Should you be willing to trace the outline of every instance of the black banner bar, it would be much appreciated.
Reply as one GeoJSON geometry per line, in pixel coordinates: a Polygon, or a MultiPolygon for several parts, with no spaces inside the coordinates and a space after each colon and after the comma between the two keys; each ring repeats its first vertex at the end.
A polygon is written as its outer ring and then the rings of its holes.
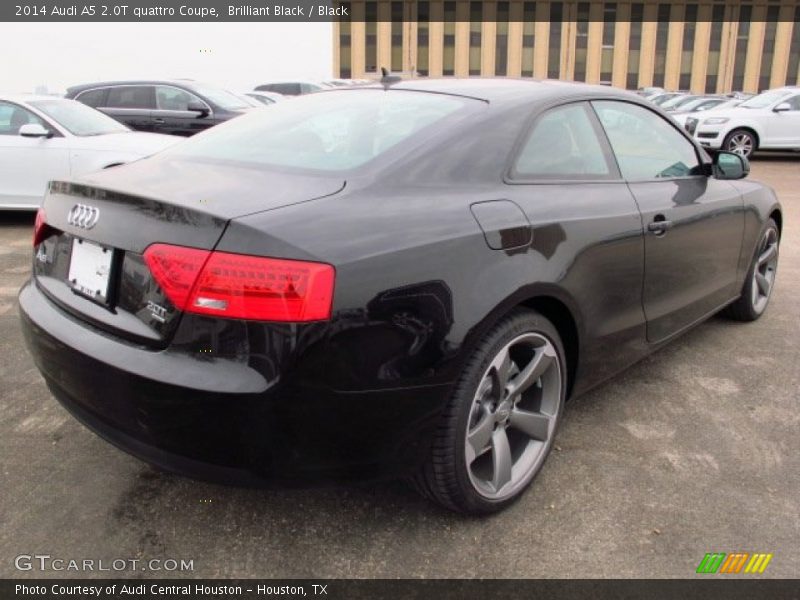
{"type": "MultiPolygon", "coordinates": [[[[366,10],[369,5],[378,5],[377,0],[187,0],[109,0],[96,2],[92,0],[3,0],[0,4],[0,22],[252,22],[330,22],[340,20],[370,22],[393,21],[392,10],[366,10]]],[[[428,15],[431,2],[423,0],[398,0],[402,6],[403,20],[414,20],[419,12],[428,15]],[[419,11],[421,4],[427,5],[419,11]]],[[[554,0],[553,4],[562,4],[564,9],[557,21],[575,21],[578,17],[575,2],[559,2],[554,0]]],[[[643,21],[669,22],[663,16],[663,11],[644,11],[643,21]]],[[[773,14],[769,19],[772,23],[783,19],[794,20],[796,11],[788,10],[773,14]]],[[[753,5],[749,0],[735,0],[726,3],[730,15],[738,14],[737,7],[744,4],[753,5]]],[[[498,16],[507,11],[482,11],[482,21],[497,21],[498,16]]],[[[455,10],[454,21],[469,20],[470,9],[467,5],[465,10],[455,10]]],[[[470,0],[457,0],[446,5],[471,4],[470,0]]],[[[591,0],[583,4],[605,5],[601,0],[591,0]]],[[[596,11],[590,11],[592,15],[579,17],[590,22],[596,11]]],[[[707,21],[722,21],[722,17],[718,14],[707,21]]],[[[639,3],[654,6],[650,1],[639,3]]],[[[495,6],[503,2],[491,2],[495,6]]]]}
{"type": "Polygon", "coordinates": [[[798,600],[800,596],[800,581],[759,579],[737,576],[723,577],[712,576],[689,580],[361,580],[133,580],[68,579],[58,580],[0,580],[0,597],[4,600],[31,598],[47,600],[181,600],[194,599],[255,600],[260,598],[346,600],[486,600],[505,599],[626,600],[630,599],[665,600],[751,600],[757,598],[776,600],[798,600]]]}

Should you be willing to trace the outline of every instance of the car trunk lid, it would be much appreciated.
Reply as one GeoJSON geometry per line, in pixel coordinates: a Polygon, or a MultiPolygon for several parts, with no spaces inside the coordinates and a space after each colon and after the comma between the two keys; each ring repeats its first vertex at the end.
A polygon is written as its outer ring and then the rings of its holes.
{"type": "Polygon", "coordinates": [[[209,250],[214,248],[231,219],[336,194],[345,186],[341,178],[289,174],[184,161],[154,161],[150,159],[83,177],[72,182],[52,182],[43,207],[50,233],[37,250],[34,262],[34,276],[41,289],[63,309],[99,328],[140,343],[162,346],[168,342],[179,322],[180,314],[156,283],[143,257],[146,248],[156,242],[209,250]]]}

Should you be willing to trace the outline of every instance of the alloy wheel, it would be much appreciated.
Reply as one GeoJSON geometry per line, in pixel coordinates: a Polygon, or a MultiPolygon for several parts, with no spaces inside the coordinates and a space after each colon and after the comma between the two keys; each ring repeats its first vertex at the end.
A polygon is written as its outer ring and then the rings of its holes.
{"type": "Polygon", "coordinates": [[[759,315],[766,307],[774,284],[778,258],[778,235],[775,227],[769,227],[762,238],[753,271],[753,281],[751,287],[751,300],[754,311],[759,315]]]}
{"type": "Polygon", "coordinates": [[[472,485],[479,494],[491,500],[500,500],[510,497],[527,484],[538,470],[547,454],[554,435],[560,408],[562,379],[559,355],[551,341],[539,333],[526,333],[512,340],[501,349],[489,365],[478,386],[473,402],[466,432],[465,451],[467,468],[472,485]]]}
{"type": "Polygon", "coordinates": [[[754,141],[751,135],[744,132],[740,132],[731,137],[728,143],[728,150],[746,157],[748,157],[752,154],[754,147],[754,141]]]}

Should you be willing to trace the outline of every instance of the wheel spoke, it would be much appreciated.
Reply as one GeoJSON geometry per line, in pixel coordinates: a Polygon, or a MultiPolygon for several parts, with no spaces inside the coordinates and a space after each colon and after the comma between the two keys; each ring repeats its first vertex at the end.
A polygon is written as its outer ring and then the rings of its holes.
{"type": "Polygon", "coordinates": [[[769,295],[770,284],[767,278],[760,272],[756,271],[755,276],[756,282],[758,286],[760,293],[765,296],[769,295]]]}
{"type": "Polygon", "coordinates": [[[556,357],[552,347],[548,344],[537,349],[532,359],[518,375],[509,383],[508,387],[509,395],[519,394],[523,393],[541,377],[553,363],[556,357]]]}
{"type": "Polygon", "coordinates": [[[500,427],[492,435],[493,463],[493,477],[492,482],[495,492],[497,492],[512,479],[512,457],[508,437],[504,428],[500,427]]]}
{"type": "Polygon", "coordinates": [[[759,266],[760,266],[772,260],[776,256],[777,252],[777,247],[775,244],[771,244],[758,258],[758,262],[759,266]]]}
{"type": "Polygon", "coordinates": [[[494,424],[494,420],[488,411],[484,411],[477,425],[468,433],[467,438],[466,459],[469,466],[486,448],[492,435],[494,424]]]}
{"type": "Polygon", "coordinates": [[[508,349],[506,347],[495,360],[493,365],[495,369],[496,384],[497,388],[495,398],[502,399],[503,392],[508,384],[510,373],[513,366],[508,349]]]}
{"type": "Polygon", "coordinates": [[[512,410],[509,421],[510,425],[529,436],[531,438],[538,441],[544,441],[548,440],[550,419],[542,413],[536,413],[516,408],[512,410]]]}

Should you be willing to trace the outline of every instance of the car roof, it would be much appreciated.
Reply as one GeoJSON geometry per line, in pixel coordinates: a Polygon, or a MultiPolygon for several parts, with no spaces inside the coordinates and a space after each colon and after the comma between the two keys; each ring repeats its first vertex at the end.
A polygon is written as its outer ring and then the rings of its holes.
{"type": "Polygon", "coordinates": [[[192,89],[205,84],[191,79],[138,79],[136,80],[125,80],[103,81],[75,85],[68,88],[66,93],[70,94],[88,89],[124,85],[168,85],[192,89]]]}
{"type": "MultiPolygon", "coordinates": [[[[477,99],[493,104],[514,104],[524,101],[537,101],[564,98],[594,96],[617,98],[640,99],[635,93],[607,86],[551,80],[503,78],[455,78],[427,79],[405,80],[389,84],[390,89],[417,91],[455,95],[477,99]]],[[[379,82],[350,88],[338,88],[332,91],[344,91],[370,89],[378,89],[386,87],[379,82]]]]}

